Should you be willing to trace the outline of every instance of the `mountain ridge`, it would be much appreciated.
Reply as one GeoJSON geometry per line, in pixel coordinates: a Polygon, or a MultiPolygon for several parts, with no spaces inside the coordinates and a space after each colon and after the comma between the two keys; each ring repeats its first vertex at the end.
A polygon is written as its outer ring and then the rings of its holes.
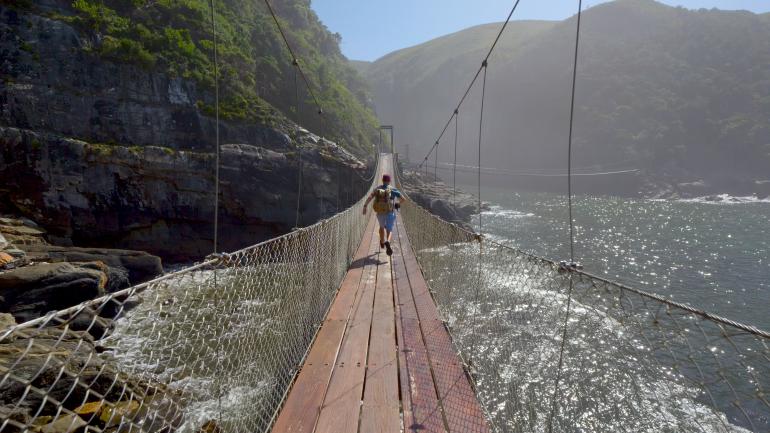
{"type": "MultiPolygon", "coordinates": [[[[770,66],[770,29],[766,16],[743,11],[693,10],[668,6],[649,0],[626,0],[600,4],[585,11],[583,16],[576,96],[574,164],[616,168],[619,161],[632,160],[621,168],[639,169],[639,174],[607,189],[592,184],[587,192],[608,192],[626,195],[670,196],[726,192],[766,194],[757,183],[767,179],[766,167],[770,165],[770,66]],[[701,183],[703,188],[684,186],[701,183]]],[[[575,16],[560,22],[550,22],[528,30],[513,20],[490,59],[484,132],[486,166],[553,169],[564,167],[575,29],[575,16]]],[[[364,76],[373,90],[375,107],[381,121],[396,125],[401,143],[410,143],[412,160],[419,160],[434,142],[494,37],[479,37],[478,26],[445,37],[464,40],[454,53],[443,46],[441,38],[386,55],[371,64],[364,76]],[[411,58],[409,68],[394,64],[393,60],[411,58]]],[[[459,158],[462,163],[476,162],[473,132],[478,132],[478,89],[474,88],[461,112],[459,158]]],[[[439,146],[439,160],[452,161],[450,146],[439,146]]],[[[536,181],[516,179],[516,186],[532,188],[536,181]]],[[[441,142],[452,141],[454,129],[441,142]]]]}

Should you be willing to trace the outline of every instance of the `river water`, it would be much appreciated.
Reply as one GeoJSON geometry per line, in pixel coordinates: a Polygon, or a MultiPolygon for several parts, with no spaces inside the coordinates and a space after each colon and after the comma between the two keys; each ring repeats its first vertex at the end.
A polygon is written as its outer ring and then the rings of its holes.
{"type": "MultiPolygon", "coordinates": [[[[112,341],[120,365],[130,371],[144,371],[190,398],[181,432],[195,432],[208,419],[220,419],[226,432],[265,425],[291,376],[281,360],[288,357],[296,364],[307,341],[307,326],[287,327],[311,316],[297,309],[298,318],[280,313],[308,303],[288,294],[284,279],[269,288],[253,288],[256,273],[283,274],[284,264],[270,264],[259,270],[250,266],[221,271],[218,278],[229,288],[223,292],[211,288],[212,271],[193,272],[148,292],[143,303],[118,322],[112,341]],[[227,359],[228,372],[213,368],[220,359],[227,359]],[[285,334],[296,327],[293,337],[285,334]],[[223,304],[221,293],[229,293],[223,304]]],[[[611,300],[575,297],[560,393],[571,398],[560,402],[557,431],[720,432],[766,431],[770,424],[765,407],[754,398],[752,374],[768,370],[761,350],[737,360],[733,346],[756,349],[756,340],[714,338],[709,327],[701,337],[671,326],[689,326],[687,316],[661,323],[649,332],[628,326],[646,318],[638,302],[628,315],[618,314],[622,303],[606,308],[600,304],[611,300]],[[710,388],[708,399],[690,379],[698,379],[694,366],[710,378],[723,373],[728,375],[710,388]],[[734,375],[726,366],[749,366],[748,370],[734,375]],[[728,364],[714,366],[712,352],[728,364]],[[740,408],[732,405],[736,391],[741,397],[740,408]],[[670,361],[678,356],[695,358],[680,362],[670,361]],[[707,408],[718,405],[716,414],[707,408]]],[[[590,272],[766,329],[770,328],[770,235],[770,203],[713,203],[637,200],[580,196],[575,198],[576,258],[590,272]]],[[[472,295],[476,280],[461,281],[442,309],[459,346],[469,346],[478,375],[479,393],[500,431],[544,431],[551,406],[565,296],[557,287],[562,277],[540,264],[513,268],[527,262],[496,263],[491,259],[482,270],[487,276],[486,285],[498,295],[479,307],[472,295]],[[463,320],[482,309],[485,321],[463,320]]],[[[480,216],[485,234],[495,240],[556,261],[569,257],[566,198],[554,194],[518,193],[486,187],[481,194],[492,207],[480,216]]],[[[419,252],[427,273],[451,275],[450,269],[473,277],[476,267],[474,244],[424,249],[419,252]]],[[[437,301],[441,304],[440,281],[431,281],[437,301]]]]}
{"type": "MultiPolygon", "coordinates": [[[[643,200],[609,197],[575,196],[573,200],[573,217],[575,224],[575,258],[588,272],[667,297],[716,314],[766,330],[770,329],[770,202],[720,196],[718,201],[694,200],[681,201],[643,200]]],[[[569,233],[566,197],[554,194],[512,192],[497,188],[483,188],[482,199],[491,204],[491,210],[482,213],[483,231],[497,241],[549,259],[569,260],[569,233]]],[[[477,217],[473,220],[474,228],[479,222],[477,217]]]]}
{"type": "MultiPolygon", "coordinates": [[[[477,379],[478,392],[494,423],[504,431],[546,431],[552,416],[556,431],[721,432],[770,431],[770,407],[763,397],[770,385],[767,340],[627,292],[613,285],[585,276],[573,280],[544,262],[490,245],[482,249],[470,244],[419,248],[418,256],[457,345],[471,363],[477,379]],[[568,325],[563,328],[570,280],[575,283],[568,325]],[[557,376],[561,376],[559,389],[553,389],[557,376]]],[[[770,203],[747,199],[667,201],[580,196],[574,197],[575,258],[587,272],[763,329],[770,329],[770,203]]],[[[486,187],[481,195],[491,208],[480,215],[483,233],[493,241],[553,260],[569,260],[569,231],[566,198],[555,194],[514,192],[486,187]]],[[[471,223],[479,224],[478,214],[471,223]]]]}

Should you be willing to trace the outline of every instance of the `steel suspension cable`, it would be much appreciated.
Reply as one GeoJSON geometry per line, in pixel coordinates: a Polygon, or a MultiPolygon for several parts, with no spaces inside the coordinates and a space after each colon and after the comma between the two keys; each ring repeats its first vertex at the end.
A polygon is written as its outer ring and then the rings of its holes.
{"type": "Polygon", "coordinates": [[[456,108],[454,112],[455,122],[454,152],[453,173],[453,189],[452,193],[453,207],[456,207],[456,179],[457,157],[458,133],[458,124],[459,110],[456,108]]]}
{"type": "Polygon", "coordinates": [[[219,191],[220,187],[219,183],[220,155],[220,123],[219,100],[218,60],[218,43],[216,34],[214,0],[210,0],[211,23],[213,42],[213,65],[214,79],[215,101],[215,120],[216,124],[215,131],[215,197],[214,226],[213,253],[218,253],[218,225],[219,203],[219,191]]]}
{"type": "MultiPolygon", "coordinates": [[[[482,256],[483,252],[482,231],[481,186],[481,171],[479,168],[478,172],[478,195],[477,199],[478,207],[478,222],[477,237],[479,244],[477,267],[477,282],[474,297],[474,307],[478,309],[473,316],[471,329],[475,332],[477,322],[480,308],[478,304],[480,288],[481,288],[483,275],[482,268],[482,256]]],[[[478,146],[478,157],[479,167],[481,166],[481,147],[482,141],[483,119],[485,92],[487,72],[487,59],[482,62],[483,75],[481,101],[479,121],[478,146]]],[[[471,345],[471,357],[475,351],[475,344],[476,338],[473,338],[471,345]]]]}
{"type": "Polygon", "coordinates": [[[439,151],[438,145],[438,141],[436,144],[434,166],[434,180],[437,180],[438,178],[437,174],[438,164],[438,149],[439,151]]]}
{"type": "Polygon", "coordinates": [[[479,216],[478,233],[482,234],[482,219],[481,196],[481,146],[482,142],[483,120],[485,93],[487,74],[487,67],[488,63],[485,59],[482,64],[482,67],[484,71],[483,78],[479,123],[478,142],[478,166],[479,168],[477,172],[478,204],[478,212],[479,216]]]}
{"type": "MultiPolygon", "coordinates": [[[[220,119],[218,65],[218,44],[216,28],[214,0],[209,0],[211,19],[211,26],[213,46],[213,63],[215,98],[215,118],[216,122],[215,133],[215,198],[213,251],[214,255],[218,254],[218,226],[220,178],[220,119]]],[[[218,425],[222,425],[223,416],[222,405],[222,396],[221,381],[217,381],[217,399],[218,425]]],[[[220,337],[217,341],[217,370],[222,370],[223,355],[222,340],[220,337]]],[[[216,293],[215,297],[217,306],[221,305],[218,275],[217,269],[215,268],[213,274],[214,285],[216,293]]]]}
{"type": "Polygon", "coordinates": [[[305,84],[307,89],[313,100],[316,106],[318,114],[326,121],[325,115],[321,105],[307,77],[299,63],[299,59],[295,54],[278,19],[272,6],[268,0],[264,0],[265,3],[287,48],[298,71],[305,84]]]}
{"type": "MultiPolygon", "coordinates": [[[[300,210],[302,191],[302,183],[303,179],[302,172],[303,167],[302,160],[302,148],[299,139],[297,139],[298,165],[297,198],[295,216],[295,228],[299,228],[300,216],[300,210]]],[[[297,81],[297,72],[299,68],[298,62],[294,58],[293,62],[294,70],[295,103],[295,115],[296,113],[298,124],[300,121],[300,108],[299,87],[297,81]]]]}
{"type": "MultiPolygon", "coordinates": [[[[482,65],[486,64],[510,21],[513,14],[517,8],[521,0],[516,0],[506,19],[502,25],[487,53],[483,60],[482,65]]],[[[483,65],[477,69],[475,74],[459,101],[454,110],[459,110],[459,109],[466,99],[471,89],[479,77],[484,67],[483,65]]],[[[428,158],[438,143],[445,133],[451,122],[454,112],[446,122],[433,146],[431,148],[418,166],[418,170],[423,164],[427,164],[428,158]]]]}
{"type": "MultiPolygon", "coordinates": [[[[310,96],[317,109],[317,113],[326,127],[326,130],[330,132],[332,131],[327,118],[318,98],[310,83],[310,81],[301,66],[299,57],[295,53],[291,45],[269,0],[263,0],[271,16],[292,59],[292,63],[295,69],[295,91],[298,92],[297,78],[297,74],[301,77],[310,96]]],[[[295,227],[299,227],[299,215],[301,188],[302,170],[301,149],[298,144],[299,162],[300,166],[298,175],[300,178],[297,209],[295,220],[295,227]]],[[[297,116],[299,123],[299,108],[297,108],[297,116]]],[[[295,107],[299,107],[298,101],[295,107]]],[[[341,187],[338,184],[338,189],[341,187]]]]}
{"type": "Polygon", "coordinates": [[[582,0],[578,0],[578,6],[572,79],[570,107],[568,143],[568,156],[567,160],[568,170],[568,211],[570,234],[569,242],[570,244],[570,262],[566,266],[569,273],[569,287],[567,295],[567,302],[562,331],[557,369],[552,400],[551,412],[548,421],[548,432],[552,433],[553,429],[553,418],[558,414],[558,407],[557,400],[563,367],[564,350],[566,345],[567,331],[571,308],[572,295],[574,287],[573,274],[578,267],[575,262],[574,253],[574,228],[572,212],[571,163],[574,116],[574,110],[576,78],[579,48],[580,29],[582,10],[582,0]]]}
{"type": "Polygon", "coordinates": [[[582,7],[582,0],[579,0],[579,5],[577,17],[576,32],[574,55],[570,107],[568,144],[567,173],[568,195],[568,213],[570,233],[570,259],[573,264],[575,260],[574,255],[574,225],[572,213],[572,144],[573,138],[574,116],[575,93],[579,43],[580,28],[582,7]]]}

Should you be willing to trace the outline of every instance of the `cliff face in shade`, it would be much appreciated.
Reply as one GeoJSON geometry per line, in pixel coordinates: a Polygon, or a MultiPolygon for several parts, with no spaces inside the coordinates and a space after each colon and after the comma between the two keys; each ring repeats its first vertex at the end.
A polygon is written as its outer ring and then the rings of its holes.
{"type": "MultiPolygon", "coordinates": [[[[0,186],[4,205],[36,220],[48,230],[50,238],[57,243],[137,249],[151,252],[172,260],[199,259],[212,251],[214,206],[214,156],[209,153],[173,150],[151,146],[135,147],[96,145],[77,140],[12,128],[0,128],[0,186]]],[[[290,230],[295,222],[297,183],[297,152],[281,152],[247,144],[227,144],[222,146],[220,159],[220,250],[233,250],[290,230]]],[[[303,148],[303,171],[313,174],[303,182],[300,226],[336,213],[337,208],[361,193],[353,190],[363,185],[348,182],[365,167],[330,142],[303,148]],[[340,183],[338,195],[338,176],[349,181],[340,183]],[[347,164],[339,163],[346,156],[347,164]]]]}
{"type": "MultiPolygon", "coordinates": [[[[31,217],[48,230],[49,238],[61,244],[114,247],[145,250],[172,260],[196,260],[213,251],[215,122],[198,101],[210,101],[212,94],[199,90],[194,82],[129,65],[112,63],[88,52],[90,42],[64,21],[0,6],[0,186],[0,210],[31,217]]],[[[300,151],[306,176],[302,186],[300,226],[328,216],[360,196],[366,164],[333,143],[309,133],[278,114],[270,122],[222,121],[220,129],[221,151],[220,250],[236,249],[290,230],[295,222],[300,151]]]]}

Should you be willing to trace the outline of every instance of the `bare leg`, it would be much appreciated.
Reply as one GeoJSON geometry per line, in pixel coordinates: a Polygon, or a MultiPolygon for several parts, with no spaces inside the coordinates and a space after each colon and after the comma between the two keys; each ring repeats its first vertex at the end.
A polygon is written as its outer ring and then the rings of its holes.
{"type": "Polygon", "coordinates": [[[391,240],[392,232],[388,231],[387,232],[387,241],[390,242],[391,240]]]}
{"type": "MultiPolygon", "coordinates": [[[[383,244],[385,241],[385,228],[381,227],[379,229],[379,234],[380,244],[383,244]]],[[[388,241],[389,239],[389,233],[388,235],[388,241]]]]}
{"type": "Polygon", "coordinates": [[[393,252],[390,243],[391,237],[391,233],[388,229],[387,232],[387,239],[385,243],[384,243],[386,250],[386,254],[389,256],[391,256],[393,252]]]}

